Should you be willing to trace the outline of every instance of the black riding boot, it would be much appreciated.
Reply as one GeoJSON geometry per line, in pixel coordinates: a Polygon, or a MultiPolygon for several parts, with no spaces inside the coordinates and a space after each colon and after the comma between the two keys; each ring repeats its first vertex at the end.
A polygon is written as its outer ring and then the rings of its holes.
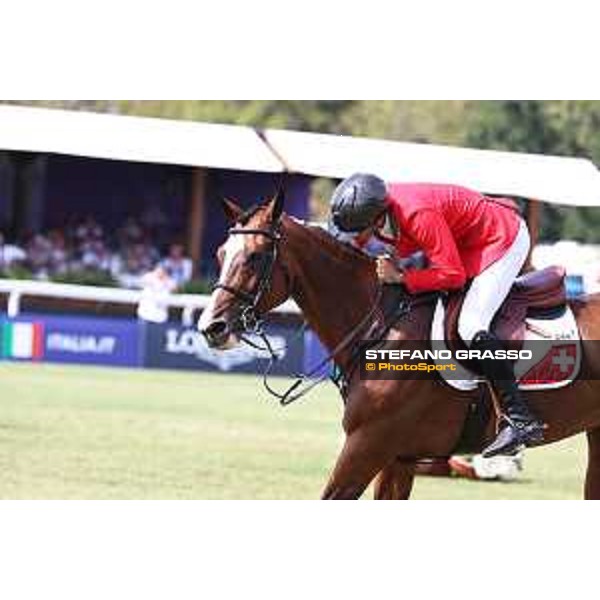
{"type": "MultiPolygon", "coordinates": [[[[503,426],[495,440],[481,454],[486,458],[498,455],[511,455],[516,453],[524,447],[543,440],[543,423],[533,416],[518,387],[511,363],[507,360],[481,359],[478,363],[484,375],[489,381],[500,403],[502,415],[503,426]]],[[[483,351],[489,350],[493,352],[504,349],[503,345],[494,335],[489,332],[482,331],[477,334],[472,342],[471,349],[483,351]]]]}

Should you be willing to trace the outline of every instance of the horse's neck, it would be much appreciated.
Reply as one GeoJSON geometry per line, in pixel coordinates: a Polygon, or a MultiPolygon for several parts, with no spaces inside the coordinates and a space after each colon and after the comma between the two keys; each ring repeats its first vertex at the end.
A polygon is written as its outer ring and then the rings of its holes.
{"type": "MultiPolygon", "coordinates": [[[[367,260],[342,247],[333,239],[329,240],[324,234],[293,222],[288,224],[286,250],[289,254],[288,260],[293,263],[294,277],[293,298],[301,309],[309,325],[331,353],[355,327],[364,321],[377,299],[377,288],[372,268],[367,260]]],[[[343,349],[335,359],[342,365],[349,356],[349,350],[343,349]]]]}

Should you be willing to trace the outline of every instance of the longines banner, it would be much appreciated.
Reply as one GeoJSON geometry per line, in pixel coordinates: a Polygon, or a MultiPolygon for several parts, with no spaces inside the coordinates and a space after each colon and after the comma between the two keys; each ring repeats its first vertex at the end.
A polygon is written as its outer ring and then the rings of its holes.
{"type": "MultiPolygon", "coordinates": [[[[146,367],[185,369],[195,369],[228,372],[232,371],[249,373],[262,372],[269,362],[269,353],[244,344],[230,350],[220,351],[210,350],[203,337],[196,329],[182,326],[176,323],[164,324],[144,323],[144,363],[146,367]]],[[[301,371],[303,366],[304,346],[303,339],[293,335],[297,329],[275,326],[267,326],[267,335],[272,347],[279,357],[272,372],[276,374],[290,375],[301,371]]],[[[251,340],[262,347],[261,339],[256,337],[251,340]]]]}

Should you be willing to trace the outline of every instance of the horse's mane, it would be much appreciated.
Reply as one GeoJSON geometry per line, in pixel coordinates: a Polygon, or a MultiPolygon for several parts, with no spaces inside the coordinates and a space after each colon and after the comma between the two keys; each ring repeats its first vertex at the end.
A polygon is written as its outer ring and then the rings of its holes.
{"type": "Polygon", "coordinates": [[[353,262],[361,262],[364,266],[371,265],[373,261],[372,258],[357,248],[354,247],[337,239],[334,235],[319,225],[301,222],[295,219],[289,218],[292,222],[301,227],[312,236],[318,238],[322,245],[326,246],[329,254],[346,263],[353,262]]]}
{"type": "MultiPolygon", "coordinates": [[[[283,218],[283,222],[288,225],[293,224],[298,226],[311,235],[319,239],[321,245],[327,247],[329,255],[342,262],[348,264],[359,262],[364,266],[371,265],[373,261],[367,254],[347,243],[342,242],[331,233],[319,225],[304,222],[284,213],[283,218]]],[[[246,209],[236,220],[236,224],[244,226],[264,207],[260,204],[255,204],[246,209]]]]}

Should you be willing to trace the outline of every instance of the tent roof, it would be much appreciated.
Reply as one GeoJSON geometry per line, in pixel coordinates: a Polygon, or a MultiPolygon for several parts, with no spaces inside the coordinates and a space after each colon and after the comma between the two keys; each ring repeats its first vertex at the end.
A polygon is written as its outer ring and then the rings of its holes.
{"type": "Polygon", "coordinates": [[[485,193],[510,195],[568,205],[600,206],[600,172],[591,161],[585,159],[472,149],[456,147],[411,143],[374,139],[268,129],[263,132],[264,138],[291,171],[332,178],[343,178],[355,172],[373,172],[388,180],[439,183],[453,183],[467,186],[485,193]]]}
{"type": "Polygon", "coordinates": [[[83,112],[4,105],[0,105],[0,149],[56,153],[109,159],[266,172],[282,172],[282,165],[252,128],[240,126],[83,112]]]}
{"type": "Polygon", "coordinates": [[[600,206],[600,171],[587,159],[484,150],[292,131],[268,129],[259,133],[251,127],[5,105],[0,105],[0,149],[55,153],[111,159],[265,172],[280,172],[284,170],[315,176],[342,178],[358,171],[374,172],[389,180],[457,183],[488,193],[518,196],[566,205],[600,206]]]}

